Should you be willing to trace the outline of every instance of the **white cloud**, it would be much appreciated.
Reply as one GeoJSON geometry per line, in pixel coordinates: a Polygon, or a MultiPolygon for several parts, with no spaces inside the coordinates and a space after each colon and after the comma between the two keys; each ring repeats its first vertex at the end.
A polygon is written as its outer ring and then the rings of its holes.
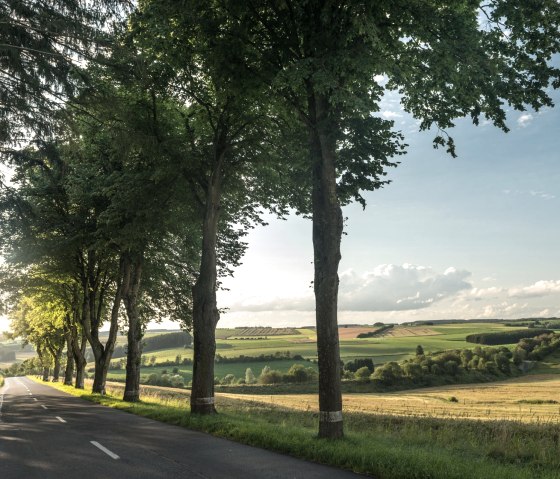
{"type": "Polygon", "coordinates": [[[542,280],[534,283],[534,284],[524,287],[515,288],[511,288],[508,293],[510,297],[517,298],[522,298],[541,297],[553,294],[557,294],[560,293],[560,280],[542,280]]]}
{"type": "Polygon", "coordinates": [[[529,191],[504,189],[502,193],[506,195],[529,196],[542,199],[549,200],[555,199],[557,197],[554,195],[543,191],[537,190],[531,190],[529,191]]]}
{"type": "Polygon", "coordinates": [[[531,123],[533,119],[533,115],[526,113],[520,116],[517,120],[517,124],[521,127],[523,128],[527,126],[531,123]]]}
{"type": "Polygon", "coordinates": [[[474,288],[471,289],[468,293],[468,298],[476,300],[485,300],[493,298],[497,298],[501,296],[506,290],[503,288],[498,287],[480,288],[474,288]]]}
{"type": "Polygon", "coordinates": [[[403,115],[400,113],[395,111],[387,110],[386,110],[381,113],[381,114],[384,118],[389,119],[401,118],[403,115]]]}
{"type": "Polygon", "coordinates": [[[549,200],[551,199],[555,199],[556,197],[557,196],[541,191],[533,191],[533,190],[528,193],[531,195],[531,196],[549,200]]]}
{"type": "MultiPolygon", "coordinates": [[[[387,264],[377,266],[370,272],[359,274],[351,270],[340,275],[339,310],[344,311],[364,312],[369,311],[405,311],[426,308],[437,302],[455,295],[462,290],[466,290],[472,287],[466,280],[471,274],[467,271],[449,268],[442,273],[438,273],[427,267],[408,264],[398,265],[387,264]]],[[[297,298],[276,298],[265,301],[257,301],[253,299],[248,299],[231,305],[231,311],[279,311],[284,310],[307,311],[314,310],[315,304],[313,294],[297,298]]]]}

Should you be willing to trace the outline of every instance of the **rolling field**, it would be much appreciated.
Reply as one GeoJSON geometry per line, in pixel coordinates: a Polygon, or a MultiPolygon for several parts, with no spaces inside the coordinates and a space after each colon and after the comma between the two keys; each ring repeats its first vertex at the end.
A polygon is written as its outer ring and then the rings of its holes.
{"type": "MultiPolygon", "coordinates": [[[[472,348],[476,345],[465,341],[466,336],[475,332],[487,332],[506,331],[512,329],[500,324],[477,323],[453,324],[410,327],[396,326],[386,336],[360,339],[349,337],[374,328],[370,327],[341,327],[340,347],[342,360],[347,361],[355,358],[372,357],[376,365],[389,361],[400,361],[414,355],[417,344],[421,344],[426,352],[449,349],[472,348]]],[[[238,330],[217,329],[217,353],[224,357],[251,356],[258,356],[262,354],[272,354],[278,351],[290,351],[292,356],[297,354],[310,359],[317,359],[316,342],[316,332],[311,329],[297,329],[298,334],[271,336],[266,339],[233,339],[238,330]]],[[[192,358],[192,349],[176,348],[145,353],[148,357],[156,356],[158,362],[174,360],[177,355],[192,358]]]]}
{"type": "MultiPolygon", "coordinates": [[[[358,333],[376,328],[368,326],[344,327],[339,328],[341,335],[340,343],[341,359],[345,362],[357,358],[370,357],[377,366],[389,361],[401,361],[414,355],[417,345],[421,345],[427,353],[449,349],[474,348],[474,344],[465,342],[466,335],[478,332],[494,332],[512,330],[503,324],[483,323],[468,323],[436,325],[431,326],[394,326],[385,336],[370,338],[355,338],[358,333]]],[[[279,329],[265,337],[259,336],[267,328],[239,328],[237,329],[218,329],[216,333],[217,354],[223,357],[232,358],[241,356],[256,357],[263,355],[273,355],[277,352],[290,352],[291,356],[299,355],[306,359],[317,360],[317,355],[315,330],[302,328],[296,330],[294,334],[274,334],[278,332],[290,332],[285,329],[279,329]],[[246,336],[253,332],[255,336],[246,336]],[[246,334],[240,336],[241,331],[246,334]]],[[[225,364],[216,363],[215,375],[220,378],[228,374],[234,374],[238,379],[244,377],[246,367],[250,367],[257,376],[265,365],[286,372],[297,360],[285,361],[257,361],[249,363],[225,364]]],[[[177,356],[193,359],[193,348],[172,348],[144,353],[147,358],[156,357],[156,365],[168,361],[173,362],[177,356]]],[[[160,372],[165,368],[170,374],[174,366],[167,366],[160,368],[142,368],[143,379],[155,372],[160,372]]],[[[188,381],[192,378],[192,366],[181,365],[178,372],[188,381]]],[[[109,374],[110,379],[124,379],[124,371],[112,369],[109,374]]],[[[312,363],[303,361],[303,365],[317,367],[312,363]]],[[[120,336],[119,342],[125,338],[120,336]]]]}
{"type": "MultiPolygon", "coordinates": [[[[344,394],[343,399],[343,407],[346,412],[424,418],[434,418],[507,421],[542,424],[560,424],[560,375],[550,374],[538,374],[510,380],[486,384],[445,386],[392,393],[344,394]],[[458,402],[450,402],[451,397],[456,398],[458,402]]],[[[318,395],[244,395],[220,393],[231,399],[247,400],[304,411],[318,411],[318,395]]]]}

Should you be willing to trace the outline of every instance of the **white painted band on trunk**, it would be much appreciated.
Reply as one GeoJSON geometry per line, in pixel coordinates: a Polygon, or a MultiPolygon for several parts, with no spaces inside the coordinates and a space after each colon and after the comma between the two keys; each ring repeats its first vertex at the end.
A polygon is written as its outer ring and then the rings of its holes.
{"type": "Polygon", "coordinates": [[[90,441],[90,443],[96,447],[115,460],[120,459],[120,457],[96,441],[90,441]]]}
{"type": "Polygon", "coordinates": [[[195,398],[194,403],[196,405],[213,405],[215,401],[214,397],[207,397],[205,398],[195,398]]]}
{"type": "Polygon", "coordinates": [[[342,413],[342,411],[320,411],[320,422],[330,422],[328,423],[340,422],[343,420],[342,413]]]}

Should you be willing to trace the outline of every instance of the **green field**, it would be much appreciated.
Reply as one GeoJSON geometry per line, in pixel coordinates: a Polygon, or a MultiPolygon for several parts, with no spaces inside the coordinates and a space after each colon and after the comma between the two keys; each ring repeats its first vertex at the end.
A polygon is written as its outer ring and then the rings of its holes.
{"type": "MultiPolygon", "coordinates": [[[[431,335],[417,335],[392,337],[340,339],[341,358],[345,361],[360,357],[372,357],[380,364],[390,360],[399,361],[411,356],[414,352],[417,345],[421,344],[426,352],[433,352],[448,349],[473,348],[474,344],[465,342],[466,335],[476,332],[483,332],[506,331],[512,329],[500,324],[476,323],[468,324],[454,324],[428,327],[435,333],[431,335]]],[[[238,339],[217,339],[217,353],[224,357],[251,356],[257,356],[263,354],[272,354],[277,351],[289,351],[293,355],[299,354],[305,358],[317,359],[316,340],[315,331],[308,329],[297,329],[301,334],[293,335],[276,336],[265,339],[244,340],[238,339]]],[[[174,360],[176,356],[180,355],[184,358],[192,358],[192,349],[176,348],[145,353],[148,357],[156,356],[157,362],[174,360]]],[[[233,335],[231,330],[223,330],[217,329],[217,338],[233,335]]],[[[406,329],[413,331],[420,328],[411,327],[406,329]]]]}
{"type": "MultiPolygon", "coordinates": [[[[356,358],[371,357],[377,366],[389,361],[401,361],[414,355],[416,347],[420,344],[426,353],[450,349],[474,348],[474,344],[465,342],[466,335],[479,332],[488,332],[511,331],[509,327],[496,323],[475,323],[444,324],[438,325],[436,321],[434,326],[395,326],[388,336],[358,339],[350,337],[353,328],[340,328],[343,335],[340,341],[341,359],[346,362],[356,358]]],[[[289,351],[292,356],[299,355],[306,359],[317,360],[316,335],[314,329],[297,329],[297,334],[287,335],[272,335],[266,338],[248,339],[234,339],[240,330],[236,329],[218,329],[216,334],[217,354],[229,358],[244,356],[255,357],[289,351]]],[[[233,374],[238,378],[244,377],[245,369],[249,366],[257,376],[265,365],[285,372],[296,361],[259,361],[248,363],[226,364],[216,363],[215,375],[221,378],[227,374],[233,374]]],[[[155,356],[156,364],[168,361],[174,361],[177,356],[192,359],[193,353],[192,348],[173,348],[148,352],[144,355],[148,358],[155,356]]],[[[170,374],[173,367],[168,366],[163,368],[142,368],[143,378],[154,372],[167,369],[170,374]]],[[[180,366],[180,373],[188,381],[192,375],[192,366],[180,366]]],[[[124,371],[111,370],[109,376],[112,380],[124,377],[124,371]]],[[[302,362],[307,366],[314,365],[309,362],[302,362]]],[[[531,329],[526,332],[531,336],[531,329]]]]}
{"type": "MultiPolygon", "coordinates": [[[[215,364],[215,376],[222,378],[228,374],[232,374],[238,379],[245,378],[245,373],[247,368],[251,368],[254,374],[258,377],[264,367],[268,366],[272,369],[278,370],[282,372],[287,372],[293,364],[300,364],[306,367],[312,367],[316,369],[317,365],[308,361],[294,360],[279,360],[277,361],[256,361],[241,363],[222,364],[220,363],[215,364]]],[[[174,374],[173,369],[178,368],[178,374],[184,377],[186,381],[192,381],[192,366],[183,366],[159,367],[145,367],[141,369],[141,382],[145,382],[150,374],[163,374],[165,370],[169,374],[174,374]]],[[[124,381],[126,375],[124,370],[110,370],[108,374],[108,379],[113,380],[124,381]]]]}

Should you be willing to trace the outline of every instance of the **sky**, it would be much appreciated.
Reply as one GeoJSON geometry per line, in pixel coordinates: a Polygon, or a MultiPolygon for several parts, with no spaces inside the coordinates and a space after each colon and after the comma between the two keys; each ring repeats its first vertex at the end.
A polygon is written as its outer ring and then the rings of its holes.
{"type": "MultiPolygon", "coordinates": [[[[509,112],[507,134],[485,122],[476,128],[469,120],[461,120],[449,132],[456,140],[458,159],[432,147],[433,132],[419,132],[417,123],[400,109],[398,95],[391,93],[384,98],[379,115],[395,121],[395,128],[403,132],[409,147],[399,166],[389,172],[390,185],[365,195],[367,206],[364,211],[357,203],[344,208],[345,223],[340,268],[339,320],[340,324],[446,319],[504,318],[560,316],[560,221],[560,107],[536,112],[509,112]]],[[[286,221],[266,216],[269,226],[252,229],[248,237],[249,248],[241,266],[236,269],[234,277],[223,280],[227,291],[218,292],[219,308],[226,308],[217,327],[252,326],[301,326],[314,324],[314,301],[311,283],[313,277],[311,221],[292,215],[286,221]]],[[[0,331],[8,328],[7,320],[0,317],[0,331]]],[[[149,327],[178,327],[169,322],[149,327]]],[[[560,92],[555,92],[552,98],[560,104],[560,92]]]]}
{"type": "MultiPolygon", "coordinates": [[[[403,132],[409,146],[398,167],[389,171],[390,185],[365,195],[368,205],[364,211],[358,203],[344,208],[345,226],[340,267],[339,322],[343,324],[444,319],[507,318],[560,316],[560,221],[560,108],[508,113],[509,133],[505,133],[486,122],[477,127],[468,120],[460,120],[450,132],[456,141],[458,159],[432,147],[433,132],[419,132],[417,122],[402,111],[397,94],[388,94],[379,114],[395,121],[395,127],[403,132]]],[[[221,317],[219,327],[248,326],[298,326],[315,324],[314,312],[311,222],[295,215],[284,221],[269,217],[269,226],[254,229],[248,236],[249,248],[242,265],[223,284],[230,290],[219,292],[219,306],[229,308],[221,317]]],[[[560,93],[554,92],[555,103],[560,103],[560,93]]]]}

